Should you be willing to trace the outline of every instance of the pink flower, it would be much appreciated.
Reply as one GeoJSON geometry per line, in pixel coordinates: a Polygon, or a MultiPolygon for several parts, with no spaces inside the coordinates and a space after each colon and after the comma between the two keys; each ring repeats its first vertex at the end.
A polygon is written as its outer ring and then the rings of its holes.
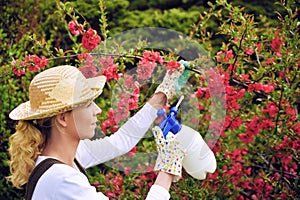
{"type": "Polygon", "coordinates": [[[146,79],[150,78],[157,64],[155,62],[146,60],[147,59],[143,59],[139,61],[137,68],[137,73],[138,77],[142,80],[146,80],[146,79]]]}
{"type": "Polygon", "coordinates": [[[134,75],[130,75],[126,74],[127,75],[124,75],[125,82],[124,80],[125,84],[125,86],[128,88],[132,88],[134,85],[133,81],[134,75]]]}
{"type": "Polygon", "coordinates": [[[225,50],[225,52],[219,51],[216,55],[218,63],[219,62],[229,62],[230,59],[234,58],[234,55],[232,50],[225,50]]]}
{"type": "Polygon", "coordinates": [[[108,133],[107,129],[112,126],[117,124],[114,118],[114,113],[113,109],[110,109],[108,115],[109,115],[107,119],[101,124],[101,128],[104,133],[106,134],[108,133]]]}
{"type": "Polygon", "coordinates": [[[68,25],[68,29],[72,34],[77,35],[82,34],[83,30],[83,25],[79,24],[75,19],[74,21],[70,21],[68,25]]]}
{"type": "Polygon", "coordinates": [[[12,66],[12,71],[15,75],[20,76],[25,74],[25,67],[24,69],[25,62],[23,61],[14,60],[11,62],[12,66]]]}
{"type": "Polygon", "coordinates": [[[218,62],[222,62],[222,59],[223,51],[220,51],[216,53],[216,57],[218,62]]]}
{"type": "Polygon", "coordinates": [[[241,75],[237,75],[237,79],[244,82],[244,81],[249,82],[250,81],[249,76],[249,74],[239,74],[241,75]]]}
{"type": "Polygon", "coordinates": [[[252,55],[254,52],[254,50],[250,48],[246,47],[245,49],[245,53],[249,55],[252,55]]]}
{"type": "Polygon", "coordinates": [[[80,68],[79,69],[86,78],[96,77],[95,76],[97,75],[97,71],[96,67],[92,66],[88,66],[80,68]]]}
{"type": "Polygon", "coordinates": [[[139,83],[137,82],[135,82],[134,87],[135,87],[132,93],[131,94],[129,101],[129,110],[133,110],[137,108],[138,108],[138,102],[140,94],[140,92],[139,83]]]}
{"type": "Polygon", "coordinates": [[[255,92],[262,91],[266,93],[269,93],[273,91],[274,90],[274,86],[277,84],[266,84],[258,83],[256,84],[249,84],[248,87],[248,91],[250,92],[254,91],[255,92]]]}
{"type": "Polygon", "coordinates": [[[259,119],[258,116],[255,116],[252,120],[245,123],[246,127],[246,132],[244,133],[239,134],[239,136],[238,136],[241,141],[248,144],[254,140],[253,136],[255,136],[261,131],[262,127],[263,126],[259,123],[259,119]]]}
{"type": "Polygon", "coordinates": [[[148,61],[158,62],[159,64],[163,64],[164,60],[162,56],[161,56],[159,52],[155,52],[153,51],[151,52],[147,51],[143,53],[143,58],[147,60],[148,61]]]}
{"type": "Polygon", "coordinates": [[[274,86],[276,86],[276,84],[265,84],[264,86],[263,84],[262,91],[266,92],[264,93],[269,93],[273,91],[274,90],[274,86]]]}
{"type": "Polygon", "coordinates": [[[255,45],[256,47],[257,52],[260,52],[262,47],[262,43],[258,43],[255,45]]]}
{"type": "Polygon", "coordinates": [[[127,118],[128,117],[130,113],[129,112],[129,102],[130,98],[128,93],[120,93],[119,96],[120,101],[117,104],[117,110],[113,111],[113,115],[116,122],[117,123],[118,123],[123,120],[127,118]]]}
{"type": "Polygon", "coordinates": [[[87,53],[83,53],[77,56],[78,58],[81,62],[83,66],[84,67],[91,68],[95,68],[96,72],[97,70],[95,66],[94,60],[91,54],[87,53]]]}
{"type": "Polygon", "coordinates": [[[296,118],[296,113],[295,109],[290,107],[289,105],[286,109],[286,111],[285,111],[287,115],[291,116],[291,120],[293,120],[293,122],[296,118]]]}
{"type": "Polygon", "coordinates": [[[243,98],[245,91],[245,89],[240,89],[239,91],[235,90],[236,89],[232,86],[226,86],[226,98],[227,102],[226,104],[228,109],[230,110],[235,109],[233,110],[238,110],[239,108],[239,103],[238,105],[237,100],[241,99],[242,98],[243,98]]]}
{"type": "Polygon", "coordinates": [[[100,58],[99,61],[99,65],[100,69],[101,69],[99,74],[101,75],[105,75],[107,79],[106,82],[110,81],[111,79],[118,80],[120,77],[120,73],[119,75],[118,70],[116,64],[115,64],[113,59],[109,56],[104,57],[106,58],[100,58]]]}
{"type": "Polygon", "coordinates": [[[42,69],[46,66],[48,65],[48,59],[44,58],[46,57],[44,56],[41,58],[40,58],[36,55],[28,55],[30,56],[26,56],[25,58],[27,66],[27,69],[30,71],[36,72],[40,69],[42,69]]]}
{"type": "Polygon", "coordinates": [[[84,60],[91,57],[92,59],[92,56],[88,53],[82,53],[77,56],[80,61],[83,60],[84,60]]]}
{"type": "Polygon", "coordinates": [[[152,59],[159,63],[159,64],[163,64],[164,60],[162,56],[161,56],[159,52],[152,52],[151,56],[152,54],[152,59]]]}
{"type": "Polygon", "coordinates": [[[82,40],[82,44],[83,48],[84,48],[90,51],[97,47],[97,45],[101,42],[101,38],[100,37],[95,30],[91,29],[87,30],[83,36],[82,40]]]}
{"type": "Polygon", "coordinates": [[[280,48],[283,44],[282,40],[277,36],[276,38],[271,41],[271,45],[272,49],[276,54],[277,56],[281,57],[281,52],[280,48]]]}
{"type": "Polygon", "coordinates": [[[114,193],[109,190],[106,191],[106,196],[109,198],[115,198],[116,196],[114,193]]]}

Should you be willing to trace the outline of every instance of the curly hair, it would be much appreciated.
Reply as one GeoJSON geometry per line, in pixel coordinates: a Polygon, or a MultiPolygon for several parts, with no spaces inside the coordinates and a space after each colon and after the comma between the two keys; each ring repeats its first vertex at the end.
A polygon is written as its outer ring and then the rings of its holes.
{"type": "Polygon", "coordinates": [[[41,154],[47,140],[51,131],[51,118],[46,119],[36,120],[32,121],[26,120],[20,120],[16,126],[16,132],[10,136],[9,140],[10,146],[9,145],[10,163],[10,169],[11,175],[6,178],[16,187],[19,188],[28,182],[28,179],[35,165],[38,156],[41,154]]]}

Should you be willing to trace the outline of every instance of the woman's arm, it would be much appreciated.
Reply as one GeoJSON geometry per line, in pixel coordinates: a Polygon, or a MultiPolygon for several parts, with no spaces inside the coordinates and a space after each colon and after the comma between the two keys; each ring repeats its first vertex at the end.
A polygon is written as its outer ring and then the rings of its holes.
{"type": "Polygon", "coordinates": [[[154,184],[157,185],[161,186],[162,187],[168,191],[169,191],[174,175],[170,174],[169,174],[165,172],[160,171],[158,174],[158,175],[154,184]]]}
{"type": "Polygon", "coordinates": [[[165,104],[166,106],[167,100],[166,95],[164,93],[160,92],[159,92],[155,94],[154,94],[152,98],[148,101],[148,103],[158,110],[159,109],[163,107],[165,104]]]}
{"type": "Polygon", "coordinates": [[[158,93],[153,95],[146,105],[140,110],[123,125],[120,128],[117,132],[110,136],[101,139],[93,140],[85,140],[81,141],[78,147],[76,157],[79,161],[85,168],[93,166],[107,161],[114,158],[122,155],[126,153],[132,149],[139,141],[143,137],[154,121],[157,116],[157,110],[165,105],[166,101],[166,96],[162,93],[158,93]]]}
{"type": "Polygon", "coordinates": [[[150,189],[150,190],[147,195],[146,200],[168,200],[170,197],[169,190],[174,176],[165,172],[160,171],[158,174],[155,182],[150,189]]]}

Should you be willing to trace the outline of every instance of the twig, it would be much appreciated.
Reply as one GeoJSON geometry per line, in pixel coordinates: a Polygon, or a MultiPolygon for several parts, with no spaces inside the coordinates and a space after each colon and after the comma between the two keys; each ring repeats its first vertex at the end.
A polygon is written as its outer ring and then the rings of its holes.
{"type": "MultiPolygon", "coordinates": [[[[296,177],[298,179],[300,179],[300,176],[296,175],[286,171],[275,169],[274,167],[272,168],[271,169],[266,167],[255,164],[250,164],[252,165],[243,165],[246,167],[254,167],[264,169],[275,172],[277,172],[285,174],[296,177]]],[[[242,161],[237,161],[240,162],[242,164],[246,164],[246,163],[242,161]]]]}
{"type": "Polygon", "coordinates": [[[247,31],[247,25],[246,28],[244,31],[242,35],[242,37],[239,42],[239,45],[236,56],[235,57],[233,62],[231,71],[230,76],[231,78],[232,76],[234,71],[234,67],[237,61],[238,56],[238,52],[239,52],[242,46],[242,42],[244,39],[245,35],[247,31]]]}
{"type": "Polygon", "coordinates": [[[260,62],[258,53],[256,49],[255,48],[255,52],[257,63],[258,63],[260,67],[262,67],[261,62],[260,62]]]}

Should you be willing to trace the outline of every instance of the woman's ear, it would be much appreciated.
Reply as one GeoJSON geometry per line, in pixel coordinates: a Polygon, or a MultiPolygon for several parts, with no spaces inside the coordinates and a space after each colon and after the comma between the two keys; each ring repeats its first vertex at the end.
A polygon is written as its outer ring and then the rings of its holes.
{"type": "Polygon", "coordinates": [[[67,125],[67,117],[66,113],[61,113],[63,114],[58,114],[55,118],[56,121],[58,125],[62,127],[66,127],[67,125]]]}

